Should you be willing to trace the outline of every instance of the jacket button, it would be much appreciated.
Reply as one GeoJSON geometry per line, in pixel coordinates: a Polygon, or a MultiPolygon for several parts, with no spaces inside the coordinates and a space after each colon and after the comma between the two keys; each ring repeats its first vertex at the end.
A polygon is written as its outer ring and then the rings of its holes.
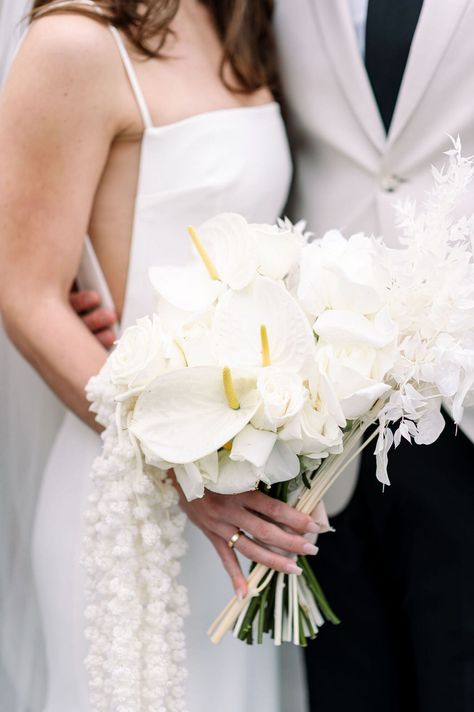
{"type": "Polygon", "coordinates": [[[395,192],[399,186],[402,181],[398,176],[394,175],[386,175],[381,177],[380,184],[380,188],[385,192],[395,192]]]}

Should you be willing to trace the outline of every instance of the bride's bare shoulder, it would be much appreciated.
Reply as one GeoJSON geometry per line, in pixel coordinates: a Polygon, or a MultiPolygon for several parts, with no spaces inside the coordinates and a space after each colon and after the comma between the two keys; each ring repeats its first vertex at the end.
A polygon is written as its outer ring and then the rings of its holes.
{"type": "Polygon", "coordinates": [[[72,73],[78,77],[87,73],[91,80],[90,72],[100,69],[100,75],[103,76],[117,71],[116,60],[116,50],[111,33],[105,24],[83,14],[73,12],[48,14],[37,19],[32,23],[19,55],[19,61],[22,55],[53,72],[56,76],[65,72],[72,73]]]}
{"type": "Polygon", "coordinates": [[[18,106],[20,111],[29,110],[39,112],[42,116],[52,113],[56,116],[69,115],[83,116],[89,120],[121,122],[121,106],[122,66],[113,37],[106,25],[78,13],[48,14],[34,21],[20,49],[9,76],[2,101],[9,107],[18,106]]]}

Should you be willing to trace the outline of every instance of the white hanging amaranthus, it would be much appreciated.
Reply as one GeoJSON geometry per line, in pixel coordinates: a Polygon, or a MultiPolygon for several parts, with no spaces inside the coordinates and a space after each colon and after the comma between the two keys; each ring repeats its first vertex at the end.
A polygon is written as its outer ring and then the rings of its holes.
{"type": "Polygon", "coordinates": [[[102,454],[95,461],[92,473],[92,487],[86,519],[86,533],[83,552],[83,562],[87,576],[86,636],[90,647],[86,662],[90,680],[91,709],[97,712],[184,712],[185,648],[183,621],[188,611],[186,589],[177,583],[181,557],[185,550],[183,535],[185,517],[177,507],[178,498],[174,486],[163,471],[144,465],[141,453],[127,427],[128,415],[135,399],[121,396],[125,388],[111,383],[109,368],[105,367],[89,384],[87,394],[99,423],[104,426],[102,454]]]}

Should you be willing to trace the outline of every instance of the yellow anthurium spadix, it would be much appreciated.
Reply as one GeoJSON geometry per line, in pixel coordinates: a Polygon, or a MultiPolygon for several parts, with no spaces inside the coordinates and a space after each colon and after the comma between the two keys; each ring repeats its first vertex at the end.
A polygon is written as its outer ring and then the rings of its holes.
{"type": "Polygon", "coordinates": [[[271,359],[269,341],[267,328],[263,323],[260,327],[261,350],[262,352],[262,366],[267,367],[271,365],[271,359]]]}
{"type": "Polygon", "coordinates": [[[223,370],[223,380],[224,388],[228,404],[231,409],[236,410],[240,410],[240,403],[237,395],[232,377],[231,371],[227,366],[223,370]]]}
{"type": "Polygon", "coordinates": [[[192,226],[188,226],[188,232],[194,245],[208,272],[211,279],[216,281],[220,279],[216,268],[212,260],[198,236],[196,229],[192,226]]]}
{"type": "Polygon", "coordinates": [[[295,372],[299,371],[313,358],[314,338],[310,323],[294,297],[282,286],[266,278],[257,276],[247,288],[239,290],[229,290],[220,297],[215,309],[213,324],[214,347],[219,363],[235,366],[259,368],[263,365],[295,372]]]}

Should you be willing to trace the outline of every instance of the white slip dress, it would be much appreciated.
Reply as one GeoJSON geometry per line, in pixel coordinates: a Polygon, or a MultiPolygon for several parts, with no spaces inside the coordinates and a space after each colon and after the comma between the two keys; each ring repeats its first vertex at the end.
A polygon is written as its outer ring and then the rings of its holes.
{"type": "MultiPolygon", "coordinates": [[[[291,160],[280,109],[276,103],[248,108],[235,108],[211,111],[162,127],[154,126],[130,59],[118,30],[110,27],[142,116],[144,127],[126,293],[121,330],[153,310],[153,297],[146,274],[150,265],[184,264],[192,257],[186,228],[189,223],[197,225],[221,211],[236,211],[252,222],[274,222],[284,207],[291,176],[291,160]]],[[[84,528],[83,523],[91,466],[101,447],[101,438],[70,413],[66,413],[47,462],[38,502],[32,541],[33,568],[45,640],[48,677],[46,701],[42,712],[89,712],[87,677],[83,662],[87,651],[84,636],[84,582],[80,559],[84,528]]],[[[218,648],[211,645],[205,631],[232,594],[229,580],[211,544],[196,527],[187,525],[189,550],[183,564],[182,581],[188,587],[191,613],[186,625],[189,676],[187,694],[188,712],[304,712],[298,650],[287,649],[283,666],[281,652],[271,644],[251,648],[229,636],[218,648]],[[290,690],[291,703],[284,700],[290,690]]]]}

